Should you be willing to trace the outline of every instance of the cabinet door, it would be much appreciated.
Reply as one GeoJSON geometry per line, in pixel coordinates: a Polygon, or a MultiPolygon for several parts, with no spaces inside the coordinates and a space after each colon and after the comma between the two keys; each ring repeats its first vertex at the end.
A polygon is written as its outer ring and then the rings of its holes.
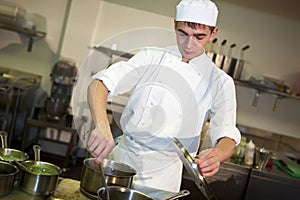
{"type": "Polygon", "coordinates": [[[279,177],[274,177],[270,178],[252,174],[249,180],[247,191],[245,196],[245,200],[263,200],[270,199],[274,200],[293,199],[300,199],[300,192],[299,194],[300,188],[299,183],[297,184],[292,183],[287,180],[283,180],[279,177]]]}
{"type": "MultiPolygon", "coordinates": [[[[246,187],[249,172],[249,168],[245,167],[241,167],[230,163],[222,163],[220,169],[218,173],[211,177],[207,177],[206,179],[213,191],[218,200],[239,200],[243,199],[246,187]]],[[[184,172],[181,189],[188,189],[191,193],[189,197],[190,200],[198,200],[205,199],[194,183],[188,175],[184,172]]]]}

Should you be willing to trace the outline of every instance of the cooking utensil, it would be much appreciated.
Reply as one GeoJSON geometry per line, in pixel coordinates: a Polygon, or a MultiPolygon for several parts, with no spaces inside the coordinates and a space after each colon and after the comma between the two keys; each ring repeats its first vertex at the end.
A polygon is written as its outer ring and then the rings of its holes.
{"type": "Polygon", "coordinates": [[[14,183],[19,170],[17,167],[10,163],[2,161],[0,161],[0,197],[3,197],[11,193],[14,187],[14,183]]]}
{"type": "Polygon", "coordinates": [[[241,50],[239,58],[235,58],[227,56],[225,59],[224,64],[223,70],[232,77],[234,78],[232,79],[240,80],[240,79],[243,69],[245,61],[244,60],[244,51],[250,48],[250,46],[249,45],[245,45],[241,50]]]}
{"type": "Polygon", "coordinates": [[[41,147],[38,145],[33,145],[33,148],[35,161],[40,161],[40,155],[41,147]]]}
{"type": "Polygon", "coordinates": [[[28,159],[29,157],[27,153],[20,151],[15,149],[7,148],[7,132],[3,131],[0,131],[1,142],[0,155],[0,159],[4,161],[10,162],[15,161],[23,161],[28,159]]]}
{"type": "Polygon", "coordinates": [[[176,193],[172,194],[169,196],[163,199],[166,200],[171,200],[178,199],[178,198],[187,196],[191,193],[187,190],[182,190],[176,193]]]}
{"type": "MultiPolygon", "coordinates": [[[[105,194],[107,190],[110,195],[111,199],[116,200],[154,200],[151,197],[139,191],[133,189],[117,186],[108,186],[106,190],[104,187],[101,188],[97,191],[98,199],[103,200],[107,200],[105,194]]],[[[182,190],[181,192],[175,193],[170,196],[166,198],[163,198],[163,200],[174,200],[179,198],[184,197],[190,194],[190,192],[186,190],[182,190]]]]}
{"type": "Polygon", "coordinates": [[[254,168],[258,169],[259,170],[263,170],[266,166],[270,158],[271,158],[272,152],[266,149],[264,148],[266,147],[256,147],[255,154],[255,159],[254,168]]]}
{"type": "Polygon", "coordinates": [[[296,163],[288,163],[288,165],[285,161],[281,160],[275,160],[274,163],[278,168],[292,177],[300,179],[300,166],[296,163]]]}
{"type": "Polygon", "coordinates": [[[291,167],[290,169],[289,167],[283,160],[279,160],[279,162],[283,168],[287,170],[288,172],[293,173],[294,173],[292,169],[291,171],[291,167]]]}
{"type": "Polygon", "coordinates": [[[66,110],[68,106],[68,102],[63,98],[58,98],[49,97],[46,101],[46,109],[47,117],[48,119],[56,121],[61,119],[66,112],[66,110]]]}
{"type": "Polygon", "coordinates": [[[100,165],[99,163],[99,169],[101,176],[102,180],[102,184],[104,185],[106,197],[107,200],[110,200],[110,198],[106,182],[105,181],[104,173],[102,167],[101,163],[100,165]]]}
{"type": "Polygon", "coordinates": [[[198,188],[205,197],[209,200],[216,200],[216,198],[212,190],[206,181],[204,176],[202,174],[197,164],[195,163],[193,158],[184,147],[182,143],[175,137],[174,136],[173,141],[176,151],[177,152],[187,171],[198,188]]]}
{"type": "Polygon", "coordinates": [[[214,63],[214,58],[215,60],[214,56],[216,53],[214,47],[215,49],[215,43],[217,42],[217,38],[213,38],[215,39],[211,42],[210,47],[207,53],[208,57],[210,57],[210,58],[214,63]]]}
{"type": "Polygon", "coordinates": [[[58,178],[62,171],[61,168],[53,164],[46,162],[44,162],[40,161],[40,150],[41,150],[40,146],[34,144],[33,148],[35,157],[35,161],[31,160],[23,161],[21,164],[23,167],[20,168],[20,172],[19,185],[21,189],[22,190],[30,194],[44,196],[48,196],[54,193],[58,183],[58,178]]]}
{"type": "Polygon", "coordinates": [[[223,68],[222,67],[223,71],[225,71],[227,73],[229,72],[229,68],[232,58],[232,49],[237,45],[235,44],[231,44],[227,54],[227,56],[225,56],[223,68]]]}
{"type": "Polygon", "coordinates": [[[224,39],[221,44],[220,47],[218,54],[216,56],[215,63],[217,67],[222,69],[223,67],[224,62],[225,58],[224,53],[223,55],[223,50],[225,43],[226,45],[227,40],[225,39],[224,39]]]}
{"type": "Polygon", "coordinates": [[[245,45],[241,50],[240,54],[240,58],[238,59],[243,60],[244,58],[244,51],[250,48],[250,45],[245,45]]]}
{"type": "Polygon", "coordinates": [[[258,91],[257,90],[252,101],[252,105],[253,107],[257,107],[260,96],[260,92],[258,91]]]}
{"type": "Polygon", "coordinates": [[[28,169],[21,163],[17,161],[14,161],[16,162],[12,162],[17,165],[18,165],[18,167],[24,170],[29,173],[30,173],[32,172],[28,169]]]}
{"type": "Polygon", "coordinates": [[[109,186],[113,185],[131,188],[132,184],[133,178],[136,174],[136,170],[126,164],[111,160],[105,158],[101,164],[102,166],[102,171],[104,175],[104,180],[100,173],[99,167],[95,162],[95,158],[88,158],[84,160],[82,169],[80,185],[80,190],[83,194],[89,198],[93,199],[97,199],[97,190],[105,185],[102,183],[105,182],[109,186]]]}

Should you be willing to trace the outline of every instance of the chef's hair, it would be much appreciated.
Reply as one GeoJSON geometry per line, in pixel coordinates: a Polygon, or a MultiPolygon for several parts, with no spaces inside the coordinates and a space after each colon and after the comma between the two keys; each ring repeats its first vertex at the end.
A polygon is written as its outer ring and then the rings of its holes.
{"type": "MultiPolygon", "coordinates": [[[[211,31],[212,32],[215,28],[215,26],[211,26],[203,24],[193,22],[181,21],[186,24],[190,27],[190,28],[195,29],[198,27],[209,27],[211,31]]],[[[176,23],[176,27],[177,25],[177,24],[179,21],[174,22],[176,23]]]]}

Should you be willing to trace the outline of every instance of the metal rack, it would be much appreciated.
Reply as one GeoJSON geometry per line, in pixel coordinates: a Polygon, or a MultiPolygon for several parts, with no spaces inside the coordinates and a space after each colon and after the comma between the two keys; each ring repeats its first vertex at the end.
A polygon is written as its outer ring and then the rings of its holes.
{"type": "Polygon", "coordinates": [[[287,93],[277,90],[265,87],[257,86],[259,85],[252,84],[248,81],[234,80],[235,84],[238,86],[249,88],[256,90],[256,92],[252,102],[252,106],[256,107],[261,93],[265,93],[273,95],[277,96],[276,97],[273,107],[273,112],[277,111],[278,108],[281,100],[285,98],[300,100],[300,96],[295,96],[297,95],[287,93]]]}
{"type": "Polygon", "coordinates": [[[0,96],[2,100],[6,100],[6,104],[4,108],[0,113],[1,130],[7,131],[9,134],[8,140],[8,144],[10,144],[15,128],[20,101],[21,97],[30,89],[37,86],[38,81],[34,78],[17,78],[13,79],[2,77],[1,76],[0,83],[0,96]],[[8,124],[10,113],[11,115],[11,121],[10,128],[8,128],[8,124]]]}

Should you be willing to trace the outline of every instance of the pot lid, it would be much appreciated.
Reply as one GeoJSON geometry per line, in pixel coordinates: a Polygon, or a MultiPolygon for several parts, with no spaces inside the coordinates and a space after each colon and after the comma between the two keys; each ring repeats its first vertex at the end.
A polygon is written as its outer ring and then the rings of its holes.
{"type": "Polygon", "coordinates": [[[216,198],[210,187],[206,181],[200,170],[195,162],[193,158],[184,147],[182,143],[175,137],[173,139],[174,145],[175,143],[176,150],[188,173],[191,177],[194,182],[203,195],[209,200],[216,200],[216,198]]]}

